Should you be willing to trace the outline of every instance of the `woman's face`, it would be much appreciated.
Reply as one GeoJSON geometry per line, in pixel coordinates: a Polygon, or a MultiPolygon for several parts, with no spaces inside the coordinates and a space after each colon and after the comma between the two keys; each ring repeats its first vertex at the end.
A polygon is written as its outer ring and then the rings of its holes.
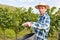
{"type": "Polygon", "coordinates": [[[40,6],[38,10],[39,10],[40,14],[44,14],[46,11],[46,7],[42,6],[40,6]]]}

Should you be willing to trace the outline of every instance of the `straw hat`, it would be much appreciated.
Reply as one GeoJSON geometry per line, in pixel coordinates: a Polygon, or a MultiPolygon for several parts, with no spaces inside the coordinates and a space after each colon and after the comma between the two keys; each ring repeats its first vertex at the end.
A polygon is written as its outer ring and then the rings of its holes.
{"type": "Polygon", "coordinates": [[[40,6],[43,6],[47,8],[45,9],[49,9],[49,6],[47,4],[40,2],[42,3],[40,3],[34,7],[37,9],[39,9],[40,6]]]}

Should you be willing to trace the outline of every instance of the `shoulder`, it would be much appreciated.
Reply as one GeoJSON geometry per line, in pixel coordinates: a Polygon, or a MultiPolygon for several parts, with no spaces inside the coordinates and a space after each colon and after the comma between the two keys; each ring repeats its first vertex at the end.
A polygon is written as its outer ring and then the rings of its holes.
{"type": "Polygon", "coordinates": [[[51,17],[47,14],[49,13],[45,13],[44,17],[46,18],[50,18],[51,17]]]}

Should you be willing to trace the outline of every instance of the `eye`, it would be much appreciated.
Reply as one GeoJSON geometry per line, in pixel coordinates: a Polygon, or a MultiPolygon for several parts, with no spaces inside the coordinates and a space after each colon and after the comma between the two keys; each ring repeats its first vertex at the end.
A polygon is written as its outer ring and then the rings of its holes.
{"type": "Polygon", "coordinates": [[[43,7],[42,8],[43,10],[43,7]]]}

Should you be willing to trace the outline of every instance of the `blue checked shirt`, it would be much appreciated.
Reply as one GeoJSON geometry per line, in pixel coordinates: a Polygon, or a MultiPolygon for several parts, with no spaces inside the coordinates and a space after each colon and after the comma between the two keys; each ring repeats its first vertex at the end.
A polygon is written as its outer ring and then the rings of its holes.
{"type": "Polygon", "coordinates": [[[31,28],[33,28],[35,34],[37,38],[35,39],[38,40],[46,40],[46,36],[48,36],[48,34],[50,27],[50,18],[48,14],[46,12],[44,15],[40,15],[38,18],[37,22],[30,22],[32,23],[31,28]]]}

